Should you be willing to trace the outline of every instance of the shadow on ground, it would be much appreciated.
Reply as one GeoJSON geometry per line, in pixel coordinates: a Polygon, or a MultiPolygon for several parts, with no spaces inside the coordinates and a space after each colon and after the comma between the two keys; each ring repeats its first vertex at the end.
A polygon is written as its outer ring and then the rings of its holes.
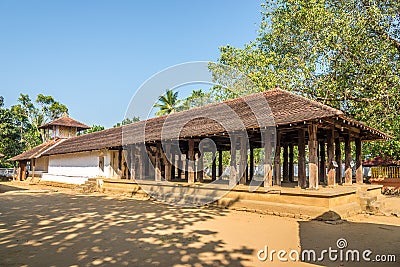
{"type": "Polygon", "coordinates": [[[0,185],[0,193],[3,193],[11,191],[16,191],[27,190],[22,188],[1,184],[0,185]]]}
{"type": "Polygon", "coordinates": [[[400,226],[391,225],[368,223],[344,221],[338,224],[331,224],[321,221],[307,221],[299,222],[299,232],[302,251],[307,250],[316,250],[316,260],[308,260],[308,254],[306,254],[306,262],[321,266],[357,266],[361,267],[366,266],[399,266],[400,256],[400,226]],[[382,255],[394,254],[396,258],[396,262],[379,262],[375,261],[375,256],[379,254],[382,255]],[[335,261],[330,260],[328,254],[324,254],[323,260],[319,261],[322,250],[329,249],[329,247],[339,252],[331,254],[333,260],[335,254],[339,258],[335,261]],[[368,257],[372,260],[369,262],[362,259],[362,252],[366,250],[371,250],[372,254],[368,257]],[[358,262],[356,255],[348,250],[359,250],[360,259],[358,262]],[[340,244],[337,243],[339,239],[345,239],[340,244]],[[340,250],[343,254],[342,261],[340,259],[340,250]],[[344,246],[344,249],[339,249],[344,246]],[[346,242],[347,246],[343,243],[346,242]]]}
{"type": "Polygon", "coordinates": [[[33,194],[1,195],[0,200],[0,266],[103,266],[107,265],[124,266],[228,266],[243,266],[248,256],[253,254],[254,250],[243,247],[229,251],[223,248],[225,242],[215,237],[216,232],[209,230],[187,230],[186,228],[200,221],[212,220],[216,216],[224,216],[228,211],[206,208],[180,208],[155,203],[151,201],[145,201],[129,199],[117,199],[104,196],[85,196],[54,193],[50,194],[33,194]],[[203,241],[204,236],[210,241],[203,241]]]}

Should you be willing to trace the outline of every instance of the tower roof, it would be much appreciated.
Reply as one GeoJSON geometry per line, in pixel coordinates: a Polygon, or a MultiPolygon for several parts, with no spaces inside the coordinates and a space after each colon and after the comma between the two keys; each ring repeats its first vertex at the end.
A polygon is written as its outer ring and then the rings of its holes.
{"type": "Polygon", "coordinates": [[[62,117],[45,124],[40,126],[39,129],[51,128],[53,126],[61,126],[72,127],[76,127],[78,131],[87,129],[92,128],[87,125],[80,122],[71,118],[65,113],[64,113],[62,117]]]}

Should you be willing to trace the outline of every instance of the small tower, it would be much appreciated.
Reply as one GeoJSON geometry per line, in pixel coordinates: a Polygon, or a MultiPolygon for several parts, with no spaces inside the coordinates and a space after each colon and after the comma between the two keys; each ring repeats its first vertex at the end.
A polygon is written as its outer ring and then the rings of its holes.
{"type": "Polygon", "coordinates": [[[43,125],[38,128],[42,130],[43,139],[44,137],[44,143],[52,139],[63,138],[68,138],[72,137],[77,136],[78,132],[91,128],[84,124],[69,117],[67,113],[63,113],[62,117],[50,122],[43,125]]]}

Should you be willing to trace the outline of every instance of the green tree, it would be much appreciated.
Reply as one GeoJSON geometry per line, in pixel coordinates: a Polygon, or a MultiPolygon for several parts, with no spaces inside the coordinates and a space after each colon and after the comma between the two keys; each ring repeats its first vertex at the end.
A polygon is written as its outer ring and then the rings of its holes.
{"type": "Polygon", "coordinates": [[[171,90],[167,90],[165,94],[160,96],[157,103],[153,105],[155,107],[160,109],[156,112],[156,116],[160,116],[169,114],[174,113],[180,109],[181,100],[178,99],[178,92],[174,92],[171,90]]]}
{"type": "Polygon", "coordinates": [[[210,92],[205,92],[201,89],[197,89],[199,90],[193,90],[191,94],[188,97],[181,101],[182,104],[179,106],[178,111],[191,109],[192,108],[196,107],[200,107],[213,103],[214,101],[213,97],[212,97],[210,92]]]}
{"type": "Polygon", "coordinates": [[[22,141],[19,119],[10,109],[4,108],[4,98],[0,95],[0,152],[6,156],[0,159],[0,167],[12,167],[12,163],[7,160],[12,156],[16,155],[24,151],[24,145],[22,141]]]}
{"type": "MultiPolygon", "coordinates": [[[[258,38],[241,49],[227,46],[221,48],[220,62],[233,67],[246,74],[256,86],[256,91],[262,91],[273,88],[279,85],[283,88],[317,100],[340,109],[356,119],[360,120],[373,127],[381,129],[395,137],[391,142],[375,142],[366,144],[364,153],[373,155],[382,154],[400,159],[400,95],[400,60],[400,2],[392,0],[385,1],[349,0],[324,1],[320,0],[276,0],[266,2],[263,6],[262,18],[258,38]]],[[[213,92],[216,96],[223,99],[246,93],[216,87],[213,92]]]]}
{"type": "Polygon", "coordinates": [[[64,112],[68,112],[68,108],[64,105],[55,100],[52,96],[45,96],[41,94],[38,95],[34,103],[27,94],[20,94],[17,105],[13,105],[10,109],[13,114],[18,118],[18,122],[21,130],[22,140],[26,149],[30,149],[38,145],[43,142],[43,138],[38,128],[41,125],[57,118],[61,117],[64,112]]]}
{"type": "Polygon", "coordinates": [[[93,125],[91,128],[83,131],[82,134],[86,134],[100,131],[105,130],[105,127],[100,125],[93,125]]]}
{"type": "Polygon", "coordinates": [[[112,127],[114,128],[119,127],[125,125],[140,121],[140,118],[138,116],[134,116],[134,117],[130,119],[131,118],[126,118],[121,121],[123,122],[119,122],[112,127]]]}

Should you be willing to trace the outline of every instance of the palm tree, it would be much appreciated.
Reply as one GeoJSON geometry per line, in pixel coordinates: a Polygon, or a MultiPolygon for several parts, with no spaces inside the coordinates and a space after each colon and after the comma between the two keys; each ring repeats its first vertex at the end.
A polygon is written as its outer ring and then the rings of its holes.
{"type": "Polygon", "coordinates": [[[167,90],[165,94],[160,96],[158,100],[158,103],[154,104],[154,107],[158,107],[159,109],[160,110],[156,112],[157,117],[158,116],[170,114],[176,112],[179,108],[180,103],[181,105],[181,100],[178,99],[178,92],[174,92],[171,90],[167,90]]]}

